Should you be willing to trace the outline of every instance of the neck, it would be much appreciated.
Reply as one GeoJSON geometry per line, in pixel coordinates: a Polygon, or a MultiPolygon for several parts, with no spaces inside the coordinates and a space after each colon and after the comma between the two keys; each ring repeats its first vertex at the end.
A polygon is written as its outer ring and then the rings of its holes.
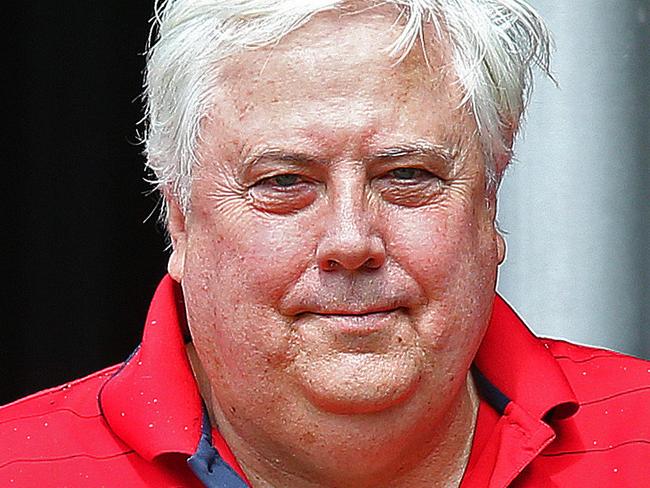
{"type": "Polygon", "coordinates": [[[479,401],[471,374],[467,375],[466,387],[460,390],[445,415],[432,425],[422,425],[406,438],[397,438],[386,445],[383,453],[370,441],[365,444],[348,435],[345,444],[340,443],[341,436],[331,436],[334,441],[329,445],[321,445],[316,449],[306,452],[302,446],[280,446],[261,435],[253,442],[249,442],[237,433],[220,408],[212,393],[210,384],[191,345],[188,345],[188,354],[199,388],[207,406],[213,425],[218,425],[221,433],[235,454],[239,463],[254,488],[331,488],[335,487],[376,488],[386,488],[455,487],[459,486],[469,458],[477,415],[479,401]],[[348,464],[356,467],[368,465],[367,476],[359,469],[351,478],[348,470],[342,469],[340,460],[334,461],[337,452],[349,452],[349,445],[356,442],[357,446],[354,452],[355,460],[349,460],[348,464]]]}

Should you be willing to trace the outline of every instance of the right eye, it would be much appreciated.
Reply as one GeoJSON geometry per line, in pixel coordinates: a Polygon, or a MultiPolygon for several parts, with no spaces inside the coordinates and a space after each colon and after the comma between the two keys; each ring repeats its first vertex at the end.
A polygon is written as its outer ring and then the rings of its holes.
{"type": "Polygon", "coordinates": [[[250,194],[252,198],[253,205],[259,210],[277,214],[292,213],[302,209],[312,203],[315,199],[317,195],[317,182],[298,174],[287,173],[267,177],[260,180],[250,188],[250,194]]]}
{"type": "Polygon", "coordinates": [[[290,188],[294,186],[302,181],[300,176],[296,174],[283,174],[263,179],[257,184],[260,184],[282,188],[290,188]]]}

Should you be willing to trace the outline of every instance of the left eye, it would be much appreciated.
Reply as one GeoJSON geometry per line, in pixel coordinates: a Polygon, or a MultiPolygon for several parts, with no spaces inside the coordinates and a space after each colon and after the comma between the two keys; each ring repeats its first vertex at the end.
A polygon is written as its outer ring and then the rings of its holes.
{"type": "Polygon", "coordinates": [[[426,178],[430,177],[431,175],[428,171],[416,168],[397,168],[390,171],[389,175],[398,180],[412,180],[426,178]]]}

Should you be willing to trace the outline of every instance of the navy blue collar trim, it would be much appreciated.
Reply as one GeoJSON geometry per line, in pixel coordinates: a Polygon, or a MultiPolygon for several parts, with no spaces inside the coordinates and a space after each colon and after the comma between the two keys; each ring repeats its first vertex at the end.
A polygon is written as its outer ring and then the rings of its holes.
{"type": "Polygon", "coordinates": [[[477,367],[473,365],[471,369],[479,395],[493,407],[500,415],[504,414],[505,409],[511,400],[493,384],[483,375],[477,367]]]}
{"type": "Polygon", "coordinates": [[[196,451],[187,461],[189,467],[206,488],[246,488],[249,486],[241,478],[221,457],[217,451],[213,446],[212,439],[212,428],[207,410],[204,404],[203,409],[202,432],[201,438],[196,451]]]}

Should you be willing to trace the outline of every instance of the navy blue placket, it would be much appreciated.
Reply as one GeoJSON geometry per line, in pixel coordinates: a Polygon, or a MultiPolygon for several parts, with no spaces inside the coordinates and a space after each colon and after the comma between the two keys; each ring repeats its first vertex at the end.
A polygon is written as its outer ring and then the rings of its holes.
{"type": "Polygon", "coordinates": [[[503,415],[507,406],[511,400],[493,384],[489,381],[475,365],[472,365],[471,370],[479,395],[493,408],[501,415],[503,415]]]}
{"type": "Polygon", "coordinates": [[[246,483],[221,457],[212,444],[212,428],[207,410],[203,405],[202,435],[196,451],[187,461],[190,468],[196,476],[203,484],[206,488],[249,488],[246,483]]]}

